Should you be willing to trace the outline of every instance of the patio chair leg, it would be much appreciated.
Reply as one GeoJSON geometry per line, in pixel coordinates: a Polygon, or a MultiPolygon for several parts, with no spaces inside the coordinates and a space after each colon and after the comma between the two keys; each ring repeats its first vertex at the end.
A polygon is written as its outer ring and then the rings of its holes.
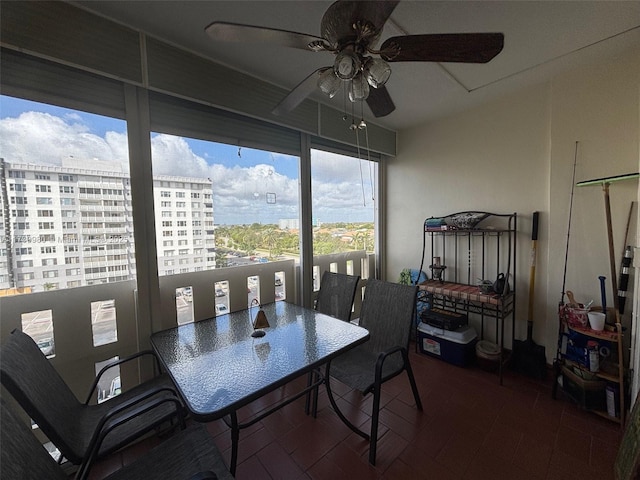
{"type": "Polygon", "coordinates": [[[353,432],[357,434],[366,440],[370,439],[369,435],[364,432],[351,423],[344,415],[339,408],[334,399],[332,393],[330,385],[330,361],[326,366],[326,372],[325,376],[324,381],[329,399],[331,405],[334,410],[343,423],[350,428],[353,432]]]}
{"type": "MultiPolygon", "coordinates": [[[[313,390],[313,399],[312,416],[317,419],[318,402],[319,386],[316,386],[313,390]]],[[[313,378],[314,383],[321,375],[322,374],[318,371],[314,371],[313,378]]]]}
{"type": "Polygon", "coordinates": [[[375,465],[377,449],[377,440],[379,415],[381,388],[380,383],[375,383],[373,391],[373,401],[371,421],[370,447],[369,450],[369,462],[371,465],[375,465]]]}
{"type": "Polygon", "coordinates": [[[423,411],[423,407],[421,401],[413,373],[409,360],[407,352],[403,352],[405,367],[409,380],[416,404],[416,406],[419,411],[423,411]]]}
{"type": "MultiPolygon", "coordinates": [[[[310,411],[311,399],[311,392],[306,393],[305,402],[305,415],[309,415],[310,411]]],[[[314,378],[314,373],[310,371],[307,375],[307,388],[308,388],[312,385],[314,378]]]]}
{"type": "Polygon", "coordinates": [[[229,470],[232,476],[235,476],[236,470],[237,460],[238,454],[239,432],[239,426],[237,417],[237,413],[235,411],[230,414],[231,424],[231,435],[232,443],[231,456],[230,461],[229,470]]]}

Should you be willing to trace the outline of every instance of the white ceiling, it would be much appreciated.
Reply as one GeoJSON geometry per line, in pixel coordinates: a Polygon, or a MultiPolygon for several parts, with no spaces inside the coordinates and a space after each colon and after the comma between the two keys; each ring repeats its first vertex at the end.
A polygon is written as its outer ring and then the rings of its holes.
{"type": "MultiPolygon", "coordinates": [[[[506,40],[503,51],[488,64],[423,63],[409,62],[391,64],[393,73],[386,86],[397,108],[392,114],[374,121],[380,125],[398,130],[464,110],[495,97],[548,79],[561,72],[582,64],[603,61],[635,45],[640,45],[640,1],[407,1],[398,3],[380,38],[406,34],[482,32],[503,32],[506,40]]],[[[227,21],[294,31],[320,36],[320,20],[332,1],[237,1],[117,1],[87,0],[73,3],[213,60],[285,88],[292,88],[318,67],[332,65],[334,56],[327,52],[315,53],[273,45],[216,43],[206,35],[204,28],[213,21],[227,21]]],[[[313,98],[343,109],[342,94],[330,101],[319,93],[313,98]]],[[[365,117],[374,120],[365,105],[365,117]]]]}

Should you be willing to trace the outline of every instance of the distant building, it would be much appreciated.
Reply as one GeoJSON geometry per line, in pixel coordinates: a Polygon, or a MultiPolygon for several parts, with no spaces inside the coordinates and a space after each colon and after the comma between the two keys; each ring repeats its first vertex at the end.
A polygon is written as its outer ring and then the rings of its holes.
{"type": "MultiPolygon", "coordinates": [[[[2,223],[0,250],[0,290],[29,287],[35,291],[65,288],[134,279],[136,274],[130,178],[117,163],[93,160],[64,159],[61,166],[10,163],[0,159],[0,212],[2,223]]],[[[154,193],[159,271],[161,275],[201,270],[215,266],[211,183],[207,180],[182,177],[154,176],[154,193]]]]}
{"type": "Polygon", "coordinates": [[[279,228],[282,230],[298,230],[299,228],[299,219],[295,218],[296,219],[280,219],[279,222],[279,228]]]}
{"type": "Polygon", "coordinates": [[[211,181],[204,179],[180,177],[154,176],[154,201],[158,263],[159,275],[167,275],[192,272],[215,268],[215,241],[211,181]]]}

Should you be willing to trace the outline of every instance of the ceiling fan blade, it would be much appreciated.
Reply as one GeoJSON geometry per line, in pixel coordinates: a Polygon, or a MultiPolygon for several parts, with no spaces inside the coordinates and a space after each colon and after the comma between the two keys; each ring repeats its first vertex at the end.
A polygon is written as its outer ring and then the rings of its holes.
{"type": "Polygon", "coordinates": [[[228,42],[259,43],[269,43],[293,48],[297,48],[307,50],[323,50],[323,47],[328,45],[327,41],[322,38],[311,35],[295,32],[250,25],[238,24],[226,22],[213,22],[205,28],[205,32],[214,40],[228,42]],[[311,44],[316,45],[315,49],[310,46],[311,44]]]}
{"type": "Polygon", "coordinates": [[[398,0],[380,1],[367,1],[339,0],[334,3],[328,8],[323,17],[321,23],[321,35],[329,41],[333,46],[337,46],[338,41],[342,42],[355,40],[356,33],[352,26],[357,22],[368,22],[372,24],[379,33],[399,2],[398,0]]]}
{"type": "Polygon", "coordinates": [[[381,46],[379,50],[393,49],[393,43],[399,47],[399,53],[395,56],[385,53],[381,53],[381,57],[388,62],[417,61],[442,62],[486,63],[500,53],[504,45],[504,35],[500,33],[462,33],[458,34],[432,34],[400,36],[388,38],[381,46]]]}
{"type": "Polygon", "coordinates": [[[377,88],[370,88],[369,95],[366,100],[368,105],[375,117],[382,117],[391,113],[395,110],[395,106],[385,86],[377,88]]]}
{"type": "Polygon", "coordinates": [[[273,109],[271,113],[277,116],[288,113],[294,109],[313,92],[317,89],[317,83],[319,75],[328,69],[332,69],[334,67],[322,67],[313,72],[292,89],[286,97],[273,109]]]}

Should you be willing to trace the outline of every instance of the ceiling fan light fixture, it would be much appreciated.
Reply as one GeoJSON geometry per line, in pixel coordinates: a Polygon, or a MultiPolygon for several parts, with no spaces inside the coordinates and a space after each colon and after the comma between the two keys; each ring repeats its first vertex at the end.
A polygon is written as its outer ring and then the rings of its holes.
{"type": "Polygon", "coordinates": [[[354,102],[365,100],[369,95],[370,88],[368,82],[360,71],[353,79],[350,83],[349,94],[349,101],[354,102]]]}
{"type": "Polygon", "coordinates": [[[332,65],[316,69],[295,87],[271,112],[276,116],[292,111],[318,88],[330,97],[334,97],[344,83],[344,93],[353,102],[367,100],[368,107],[376,117],[383,117],[393,112],[396,108],[385,85],[391,74],[390,62],[478,63],[484,64],[490,61],[503,50],[505,38],[503,33],[496,32],[474,33],[441,33],[407,34],[392,20],[393,29],[405,34],[386,38],[378,48],[378,41],[400,0],[365,1],[361,0],[335,0],[325,11],[320,24],[320,36],[259,26],[216,21],[205,28],[206,33],[215,41],[222,42],[266,43],[313,52],[329,52],[336,55],[332,65]]]}
{"type": "Polygon", "coordinates": [[[354,79],[356,75],[360,72],[362,65],[360,58],[356,53],[349,51],[343,51],[338,54],[334,62],[334,72],[337,77],[342,80],[349,80],[354,79]]]}
{"type": "Polygon", "coordinates": [[[365,61],[364,74],[368,83],[374,88],[378,88],[385,85],[391,74],[391,69],[387,62],[379,58],[370,57],[365,61]]]}
{"type": "Polygon", "coordinates": [[[332,68],[328,68],[319,75],[317,83],[318,88],[331,99],[337,94],[340,89],[342,85],[342,80],[336,76],[335,72],[332,68]]]}

